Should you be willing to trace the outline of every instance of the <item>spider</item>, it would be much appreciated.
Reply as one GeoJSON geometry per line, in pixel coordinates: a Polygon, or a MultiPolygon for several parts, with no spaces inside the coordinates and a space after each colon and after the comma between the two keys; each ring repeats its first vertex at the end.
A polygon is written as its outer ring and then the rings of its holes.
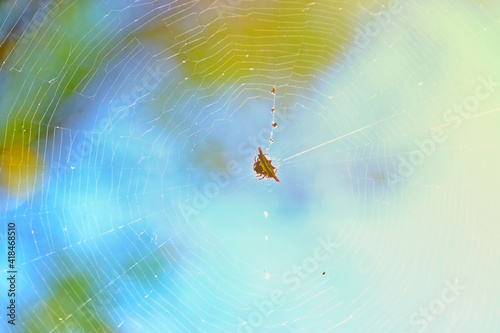
{"type": "Polygon", "coordinates": [[[272,166],[271,161],[272,163],[272,160],[268,160],[263,153],[260,147],[259,148],[259,153],[258,157],[255,157],[254,160],[255,162],[253,166],[254,171],[256,171],[257,175],[257,177],[262,177],[258,180],[261,180],[265,178],[273,178],[278,182],[280,181],[279,180],[276,176],[277,168],[272,166]]]}

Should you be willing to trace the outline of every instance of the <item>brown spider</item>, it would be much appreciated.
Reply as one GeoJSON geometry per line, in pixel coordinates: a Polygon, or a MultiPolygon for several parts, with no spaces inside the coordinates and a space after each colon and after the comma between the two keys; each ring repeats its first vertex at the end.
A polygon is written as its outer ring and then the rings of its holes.
{"type": "Polygon", "coordinates": [[[272,163],[272,160],[268,160],[263,153],[260,147],[259,148],[259,153],[258,157],[255,157],[254,160],[255,162],[253,166],[254,171],[256,171],[257,175],[257,177],[262,177],[258,180],[261,180],[265,178],[273,178],[278,182],[280,181],[279,180],[276,176],[277,168],[272,166],[271,161],[272,163]]]}

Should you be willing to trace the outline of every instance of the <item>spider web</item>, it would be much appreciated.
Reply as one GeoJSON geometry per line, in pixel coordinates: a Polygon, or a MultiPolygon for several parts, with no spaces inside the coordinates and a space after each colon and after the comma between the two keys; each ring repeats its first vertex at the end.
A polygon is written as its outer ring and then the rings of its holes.
{"type": "MultiPolygon", "coordinates": [[[[499,134],[500,70],[497,59],[499,5],[485,1],[283,1],[85,1],[7,1],[0,4],[1,180],[2,218],[17,223],[17,316],[15,329],[3,319],[5,331],[44,332],[443,332],[498,331],[498,240],[499,134]],[[251,166],[260,146],[278,168],[279,184],[272,179],[257,180],[251,166]]],[[[6,279],[2,278],[2,304],[8,304],[6,279]]],[[[3,249],[7,247],[6,227],[1,232],[3,249]]]]}

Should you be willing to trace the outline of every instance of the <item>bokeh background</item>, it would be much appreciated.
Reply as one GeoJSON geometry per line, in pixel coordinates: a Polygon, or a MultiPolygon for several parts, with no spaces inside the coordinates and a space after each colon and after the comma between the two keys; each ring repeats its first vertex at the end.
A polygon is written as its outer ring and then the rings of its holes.
{"type": "MultiPolygon", "coordinates": [[[[14,329],[2,314],[2,331],[21,332],[500,332],[500,292],[499,281],[500,115],[500,3],[486,0],[430,1],[318,0],[314,2],[295,0],[139,1],[12,0],[0,2],[0,201],[2,253],[7,253],[7,223],[14,220],[17,226],[17,317],[14,329]],[[272,179],[258,180],[252,167],[260,146],[278,168],[279,183],[272,179]]],[[[2,304],[8,304],[6,277],[0,283],[2,304]]],[[[6,255],[1,271],[7,276],[6,255]]]]}

